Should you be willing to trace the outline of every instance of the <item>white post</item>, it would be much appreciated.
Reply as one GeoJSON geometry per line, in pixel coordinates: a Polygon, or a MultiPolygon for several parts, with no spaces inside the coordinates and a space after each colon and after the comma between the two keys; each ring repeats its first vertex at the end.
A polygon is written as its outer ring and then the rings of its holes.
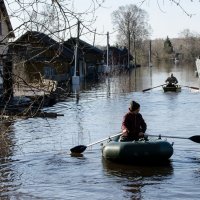
{"type": "Polygon", "coordinates": [[[80,22],[79,20],[78,22],[78,30],[76,42],[75,51],[75,63],[74,72],[74,76],[72,76],[72,84],[75,85],[79,85],[80,83],[80,78],[81,77],[77,76],[77,67],[78,67],[80,66],[77,66],[78,60],[79,59],[78,56],[78,50],[79,36],[80,22]]]}
{"type": "Polygon", "coordinates": [[[74,76],[72,78],[72,84],[75,85],[80,84],[80,77],[76,75],[77,67],[77,48],[78,48],[76,43],[75,52],[75,63],[74,72],[74,76]]]}

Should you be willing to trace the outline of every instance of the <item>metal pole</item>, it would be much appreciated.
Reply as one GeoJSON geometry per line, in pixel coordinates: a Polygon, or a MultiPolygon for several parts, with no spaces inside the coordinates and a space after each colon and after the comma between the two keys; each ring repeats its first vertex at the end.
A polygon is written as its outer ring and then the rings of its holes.
{"type": "Polygon", "coordinates": [[[151,41],[150,39],[149,46],[149,67],[152,67],[152,64],[151,61],[152,63],[151,58],[151,41]]]}
{"type": "Polygon", "coordinates": [[[77,61],[76,62],[77,65],[76,70],[77,70],[76,75],[80,76],[79,75],[79,44],[80,30],[80,21],[78,21],[78,28],[77,33],[76,46],[77,50],[76,48],[76,55],[77,53],[76,57],[77,61]]]}
{"type": "Polygon", "coordinates": [[[130,30],[128,30],[128,69],[130,69],[130,30]]]}
{"type": "Polygon", "coordinates": [[[75,53],[75,63],[74,72],[74,76],[72,78],[72,84],[77,85],[81,84],[80,83],[79,72],[79,53],[78,51],[79,41],[80,25],[80,21],[78,21],[77,36],[76,40],[75,53]]]}
{"type": "Polygon", "coordinates": [[[107,69],[109,65],[109,32],[107,32],[107,69]]]}
{"type": "Polygon", "coordinates": [[[135,56],[134,60],[135,62],[134,63],[136,68],[136,62],[137,64],[136,59],[136,46],[135,37],[135,33],[133,34],[134,38],[134,56],[135,56]]]}

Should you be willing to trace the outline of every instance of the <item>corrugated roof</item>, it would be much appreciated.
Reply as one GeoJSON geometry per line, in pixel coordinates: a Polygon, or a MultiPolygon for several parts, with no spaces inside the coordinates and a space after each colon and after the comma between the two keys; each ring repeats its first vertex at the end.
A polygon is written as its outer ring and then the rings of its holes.
{"type": "Polygon", "coordinates": [[[50,48],[58,50],[59,48],[61,55],[66,57],[72,59],[74,55],[74,52],[70,49],[66,47],[62,44],[59,44],[58,42],[51,38],[47,35],[43,33],[35,31],[28,31],[14,42],[16,44],[24,44],[24,42],[27,43],[27,38],[30,37],[34,38],[39,42],[37,43],[42,43],[49,47],[50,48]]]}

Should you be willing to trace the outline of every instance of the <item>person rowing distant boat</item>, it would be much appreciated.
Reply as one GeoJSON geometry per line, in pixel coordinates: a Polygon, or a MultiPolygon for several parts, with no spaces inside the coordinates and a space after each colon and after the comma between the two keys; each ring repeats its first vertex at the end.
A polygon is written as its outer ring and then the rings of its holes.
{"type": "Polygon", "coordinates": [[[175,87],[178,82],[177,78],[172,74],[174,73],[171,73],[171,76],[167,78],[165,82],[167,83],[167,87],[175,87]]]}

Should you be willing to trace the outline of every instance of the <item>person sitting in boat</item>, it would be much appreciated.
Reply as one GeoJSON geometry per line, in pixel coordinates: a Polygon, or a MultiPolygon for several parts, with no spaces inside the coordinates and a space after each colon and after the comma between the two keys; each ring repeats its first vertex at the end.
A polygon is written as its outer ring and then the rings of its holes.
{"type": "Polygon", "coordinates": [[[178,82],[177,78],[172,74],[174,73],[171,73],[171,76],[167,78],[165,82],[166,82],[168,87],[176,87],[176,85],[178,82]]]}
{"type": "Polygon", "coordinates": [[[130,103],[129,112],[125,114],[122,124],[122,134],[120,138],[120,141],[131,141],[135,140],[136,141],[140,139],[140,138],[144,138],[144,134],[147,128],[147,126],[141,114],[139,113],[140,109],[140,104],[134,101],[131,101],[130,103]]]}

